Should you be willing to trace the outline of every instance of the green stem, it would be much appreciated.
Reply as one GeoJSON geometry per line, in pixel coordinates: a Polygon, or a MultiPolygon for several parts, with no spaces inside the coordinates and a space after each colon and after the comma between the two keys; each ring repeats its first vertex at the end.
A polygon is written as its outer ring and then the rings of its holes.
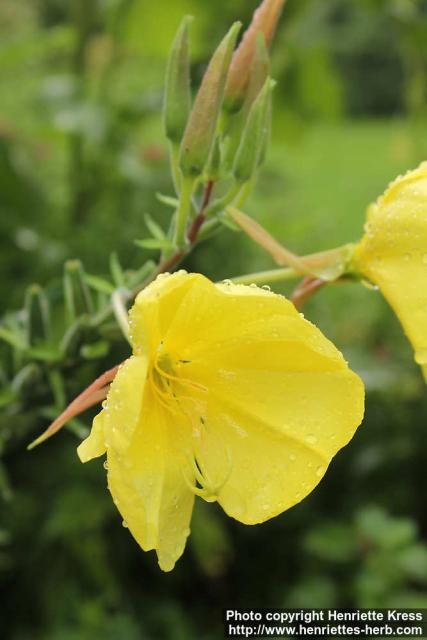
{"type": "Polygon", "coordinates": [[[212,218],[216,214],[226,208],[234,199],[239,193],[242,187],[242,185],[238,183],[234,183],[225,195],[213,202],[211,206],[206,210],[206,218],[212,218]]]}
{"type": "Polygon", "coordinates": [[[281,268],[277,269],[269,270],[248,274],[231,278],[231,281],[236,284],[242,284],[246,285],[255,284],[264,284],[278,282],[297,278],[301,277],[301,273],[291,268],[281,268]]]}
{"type": "Polygon", "coordinates": [[[113,293],[111,298],[113,310],[115,316],[120,329],[121,329],[123,335],[128,342],[130,342],[128,314],[125,304],[125,302],[120,289],[116,289],[113,293]]]}
{"type": "Polygon", "coordinates": [[[244,204],[252,191],[255,185],[257,177],[256,175],[242,185],[240,185],[240,188],[236,198],[232,204],[237,208],[241,208],[244,204]]]}
{"type": "Polygon", "coordinates": [[[179,147],[175,142],[170,142],[169,145],[170,163],[172,179],[176,195],[179,196],[180,190],[180,182],[181,184],[179,169],[179,147]]]}
{"type": "Polygon", "coordinates": [[[174,246],[180,249],[184,248],[187,244],[186,234],[188,221],[191,209],[191,199],[195,183],[195,179],[192,177],[184,176],[181,182],[180,202],[176,214],[176,220],[174,238],[174,246]]]}

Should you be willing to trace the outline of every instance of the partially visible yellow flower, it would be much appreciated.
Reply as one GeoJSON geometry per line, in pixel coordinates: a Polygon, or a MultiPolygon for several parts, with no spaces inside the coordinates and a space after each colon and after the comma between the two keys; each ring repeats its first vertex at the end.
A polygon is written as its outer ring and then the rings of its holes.
{"type": "Polygon", "coordinates": [[[375,204],[370,206],[364,236],[356,248],[353,261],[355,270],[362,274],[370,281],[378,286],[398,317],[414,349],[416,362],[420,365],[427,381],[427,162],[423,162],[418,168],[395,180],[375,204]]]}
{"type": "Polygon", "coordinates": [[[144,550],[156,549],[161,569],[169,571],[184,551],[195,496],[219,503],[227,514],[245,524],[261,523],[296,504],[311,492],[323,476],[332,458],[352,437],[363,416],[364,395],[362,381],[348,367],[339,351],[283,297],[260,288],[226,283],[215,285],[200,274],[179,273],[162,276],[139,294],[130,315],[133,355],[121,366],[112,385],[104,408],[94,421],[91,435],[79,446],[78,453],[83,462],[107,452],[108,484],[115,503],[131,533],[144,550]]]}

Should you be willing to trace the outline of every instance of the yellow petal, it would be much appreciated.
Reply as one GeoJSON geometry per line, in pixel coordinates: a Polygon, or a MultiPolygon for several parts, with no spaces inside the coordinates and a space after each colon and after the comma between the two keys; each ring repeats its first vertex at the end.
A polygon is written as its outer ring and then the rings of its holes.
{"type": "MultiPolygon", "coordinates": [[[[247,524],[262,522],[299,502],[317,485],[334,455],[350,440],[363,417],[364,399],[363,384],[356,374],[349,370],[341,354],[319,330],[293,310],[283,298],[253,289],[248,291],[226,286],[226,301],[219,303],[219,324],[226,307],[234,310],[233,320],[239,327],[238,333],[231,329],[231,338],[225,330],[221,338],[217,333],[217,327],[210,325],[215,336],[216,347],[182,366],[187,376],[208,388],[208,406],[204,415],[200,416],[201,425],[194,447],[205,482],[228,514],[247,524]],[[253,313],[253,320],[241,325],[239,313],[245,314],[245,306],[233,305],[245,299],[252,301],[261,313],[253,313]],[[260,297],[263,304],[259,307],[255,295],[260,297]],[[269,309],[270,315],[262,316],[269,309]]],[[[195,348],[199,345],[197,333],[193,337],[195,348]]],[[[217,306],[210,313],[216,317],[217,306]]]]}
{"type": "Polygon", "coordinates": [[[337,371],[294,373],[261,370],[229,371],[225,377],[210,387],[212,396],[199,441],[198,455],[212,486],[221,486],[229,467],[230,475],[218,495],[218,500],[228,514],[247,524],[261,522],[287,509],[304,498],[319,482],[336,452],[348,443],[363,418],[363,386],[359,378],[347,368],[337,371]]]}
{"type": "Polygon", "coordinates": [[[427,380],[427,190],[427,162],[423,162],[418,168],[393,182],[380,199],[369,208],[365,235],[357,247],[354,256],[354,267],[368,279],[377,285],[397,315],[415,351],[415,359],[422,367],[427,380]]]}
{"type": "Polygon", "coordinates": [[[112,448],[119,454],[124,453],[130,445],[134,433],[139,423],[141,412],[147,376],[148,362],[144,356],[132,356],[121,366],[112,383],[104,407],[104,427],[105,441],[107,448],[112,448]]]}
{"type": "Polygon", "coordinates": [[[108,449],[108,484],[115,503],[123,518],[124,522],[140,546],[145,550],[155,549],[157,554],[160,567],[165,571],[172,570],[176,561],[182,554],[190,531],[189,526],[195,496],[190,490],[187,483],[191,484],[192,477],[187,458],[189,441],[183,436],[182,425],[172,420],[172,416],[157,406],[153,397],[147,391],[139,424],[134,434],[131,445],[123,455],[118,455],[114,449],[108,449]]]}
{"type": "Polygon", "coordinates": [[[153,355],[159,343],[163,338],[171,323],[177,309],[182,302],[188,290],[198,283],[200,279],[207,280],[198,274],[189,274],[182,270],[172,274],[162,274],[153,282],[139,293],[129,315],[130,335],[135,355],[146,354],[153,355]]]}
{"type": "Polygon", "coordinates": [[[88,462],[92,459],[103,455],[106,451],[104,429],[105,412],[102,411],[94,418],[91,431],[88,437],[81,443],[77,449],[78,455],[82,463],[88,462]]]}

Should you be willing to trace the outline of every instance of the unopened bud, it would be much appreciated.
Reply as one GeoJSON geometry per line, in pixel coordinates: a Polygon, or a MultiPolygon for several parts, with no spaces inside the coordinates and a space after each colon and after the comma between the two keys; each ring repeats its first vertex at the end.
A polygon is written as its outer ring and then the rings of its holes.
{"type": "Polygon", "coordinates": [[[242,183],[251,179],[260,163],[260,156],[264,149],[266,138],[269,132],[269,120],[271,117],[270,106],[271,94],[276,83],[270,78],[267,78],[261,91],[251,107],[233,165],[233,172],[237,181],[242,183]]]}
{"type": "Polygon", "coordinates": [[[216,133],[218,119],[223,100],[225,83],[237,35],[240,28],[240,23],[235,23],[218,47],[211,60],[204,76],[199,90],[185,131],[180,150],[179,164],[184,175],[196,177],[201,174],[210,156],[216,133]]]}
{"type": "Polygon", "coordinates": [[[33,346],[48,339],[50,335],[50,315],[49,302],[45,293],[39,285],[35,284],[30,286],[27,290],[25,298],[26,319],[27,339],[28,345],[33,346]]]}
{"type": "Polygon", "coordinates": [[[86,282],[83,267],[80,261],[76,260],[70,260],[65,264],[64,273],[64,291],[65,305],[69,322],[74,322],[79,316],[92,313],[93,311],[93,303],[90,291],[86,282]]]}
{"type": "Polygon", "coordinates": [[[230,112],[238,111],[242,107],[251,72],[252,63],[257,47],[257,39],[260,33],[263,36],[266,47],[269,47],[273,39],[277,25],[285,0],[264,0],[255,12],[251,23],[234,55],[231,63],[226,85],[224,103],[225,108],[230,112]]]}
{"type": "Polygon", "coordinates": [[[189,47],[189,25],[192,20],[192,16],[186,16],[181,23],[173,42],[169,57],[166,76],[164,103],[163,111],[164,119],[164,125],[166,136],[173,142],[178,143],[181,141],[189,116],[191,105],[190,76],[189,47]]]}

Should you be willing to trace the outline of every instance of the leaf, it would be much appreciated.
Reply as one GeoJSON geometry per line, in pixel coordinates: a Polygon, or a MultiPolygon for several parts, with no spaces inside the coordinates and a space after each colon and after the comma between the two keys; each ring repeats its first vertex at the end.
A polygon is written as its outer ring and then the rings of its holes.
{"type": "Polygon", "coordinates": [[[13,331],[4,327],[0,326],[0,339],[6,342],[10,345],[17,348],[18,350],[22,350],[26,349],[27,345],[25,340],[21,333],[16,332],[18,331],[13,331]]]}
{"type": "Polygon", "coordinates": [[[170,207],[175,210],[179,205],[179,201],[177,198],[165,195],[161,193],[157,192],[156,194],[156,198],[162,203],[170,207]]]}
{"type": "Polygon", "coordinates": [[[132,272],[128,275],[128,285],[131,290],[143,282],[151,272],[155,269],[156,265],[151,259],[143,264],[139,270],[132,272]]]}
{"type": "Polygon", "coordinates": [[[125,275],[116,252],[112,252],[110,255],[110,269],[114,283],[117,286],[113,288],[125,286],[125,275]]]}
{"type": "Polygon", "coordinates": [[[87,283],[91,288],[100,293],[104,293],[110,296],[115,289],[115,288],[110,282],[98,276],[87,274],[85,274],[84,278],[87,283]]]}
{"type": "Polygon", "coordinates": [[[28,357],[33,358],[34,360],[52,363],[60,360],[60,352],[55,348],[50,346],[46,346],[40,345],[41,346],[31,347],[27,352],[28,357]]]}
{"type": "Polygon", "coordinates": [[[108,341],[104,340],[100,340],[91,344],[87,344],[82,346],[80,352],[83,358],[90,360],[97,359],[101,358],[107,355],[110,349],[110,345],[108,341]]]}
{"type": "Polygon", "coordinates": [[[156,249],[167,250],[171,249],[173,245],[169,239],[165,238],[162,240],[154,238],[147,238],[149,239],[138,240],[134,240],[134,243],[138,246],[147,249],[156,249]]]}
{"type": "Polygon", "coordinates": [[[16,399],[16,395],[11,387],[12,386],[10,386],[3,388],[0,392],[0,408],[3,408],[14,402],[16,399]]]}
{"type": "Polygon", "coordinates": [[[240,232],[241,230],[231,219],[225,216],[218,216],[217,220],[221,223],[220,224],[233,231],[234,232],[240,232]]]}
{"type": "Polygon", "coordinates": [[[154,221],[152,217],[147,213],[144,217],[145,222],[148,229],[151,233],[153,237],[159,240],[165,240],[166,235],[162,228],[158,224],[158,223],[154,221]]]}

